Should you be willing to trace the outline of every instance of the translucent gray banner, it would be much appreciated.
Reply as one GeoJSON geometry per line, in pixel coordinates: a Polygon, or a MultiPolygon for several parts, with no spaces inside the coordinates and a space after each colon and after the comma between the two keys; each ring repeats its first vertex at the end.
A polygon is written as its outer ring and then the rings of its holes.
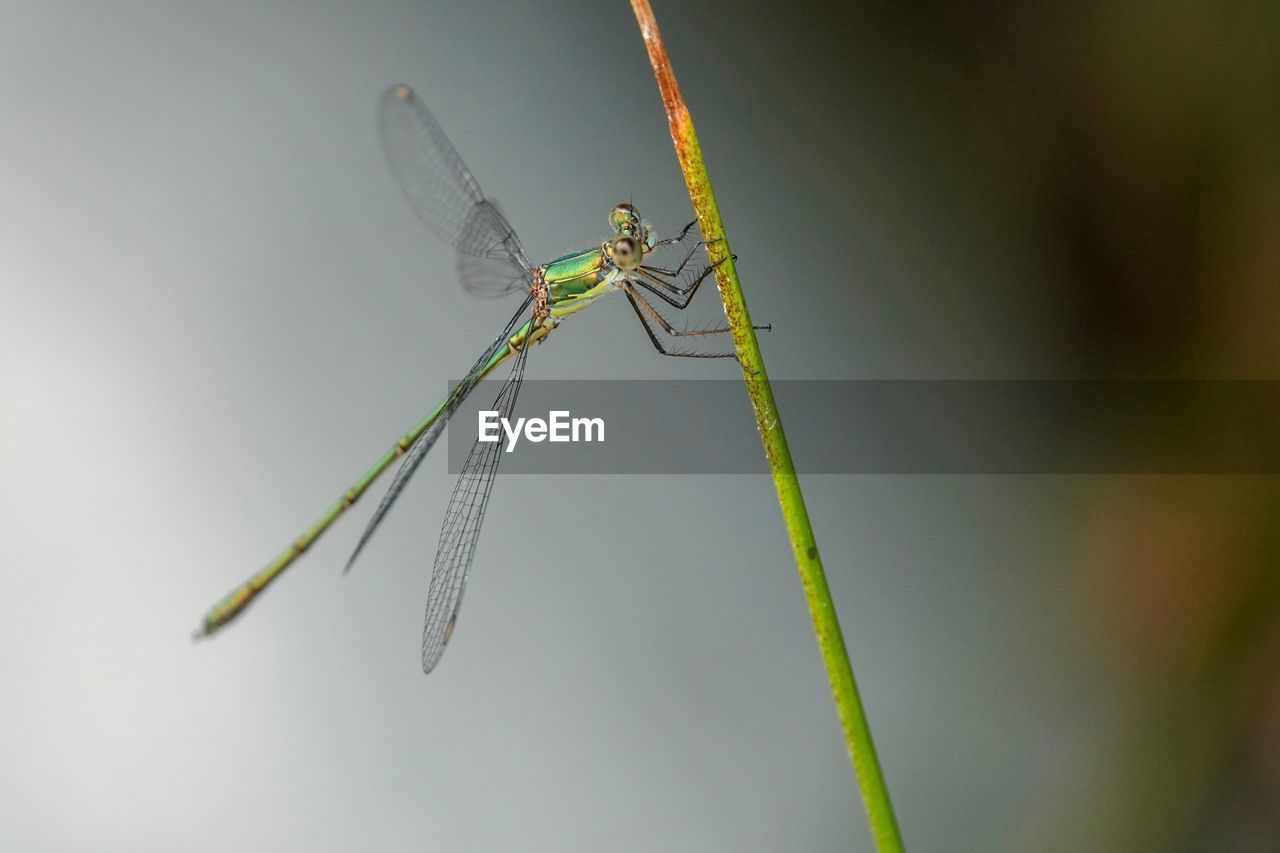
{"type": "MultiPolygon", "coordinates": [[[[811,381],[773,382],[796,467],[805,474],[1280,474],[1280,381],[811,381]]],[[[742,381],[528,381],[523,385],[514,418],[552,420],[550,413],[603,422],[603,441],[586,441],[581,423],[577,441],[533,441],[522,431],[511,452],[502,452],[501,472],[513,474],[767,474],[750,404],[742,381]]],[[[450,472],[458,472],[477,437],[480,411],[492,409],[501,381],[482,382],[450,422],[447,442],[450,472]]],[[[505,449],[509,438],[495,427],[505,449]]]]}

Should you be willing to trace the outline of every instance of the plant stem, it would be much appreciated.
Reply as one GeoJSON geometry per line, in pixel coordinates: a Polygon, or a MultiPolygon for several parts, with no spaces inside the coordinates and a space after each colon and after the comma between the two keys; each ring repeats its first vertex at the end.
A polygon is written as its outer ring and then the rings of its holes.
{"type": "Polygon", "coordinates": [[[722,238],[707,244],[708,255],[714,264],[717,283],[765,451],[850,756],[860,787],[876,849],[884,852],[904,850],[901,837],[848,656],[782,425],[690,114],[680,92],[648,0],[631,0],[665,107],[676,152],[703,234],[722,238]]]}

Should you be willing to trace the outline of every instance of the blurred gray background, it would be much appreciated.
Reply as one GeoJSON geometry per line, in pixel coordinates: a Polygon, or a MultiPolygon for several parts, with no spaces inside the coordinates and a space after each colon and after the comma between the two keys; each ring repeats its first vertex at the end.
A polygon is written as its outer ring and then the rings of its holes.
{"type": "MultiPolygon", "coordinates": [[[[457,633],[439,670],[423,678],[417,651],[431,556],[451,483],[442,453],[431,459],[350,578],[338,573],[372,505],[358,507],[237,625],[206,645],[187,640],[206,607],[278,551],[444,392],[514,308],[470,298],[454,285],[452,255],[415,220],[387,175],[373,117],[380,91],[397,80],[417,87],[537,260],[601,241],[611,205],[629,198],[665,233],[691,218],[658,95],[626,2],[14,2],[0,4],[0,686],[0,849],[20,851],[871,850],[871,844],[770,483],[765,477],[500,477],[457,633]],[[547,517],[579,519],[549,534],[547,517]]],[[[1272,4],[719,4],[697,0],[654,8],[700,134],[754,317],[775,325],[762,344],[772,375],[788,378],[1275,378],[1280,352],[1277,8],[1272,4]]],[[[1265,850],[1280,842],[1273,805],[1280,792],[1276,482],[1272,477],[809,477],[803,485],[906,840],[912,850],[1265,850]]],[[[732,377],[735,365],[661,359],[617,297],[568,322],[530,361],[529,376],[560,379],[732,377]]]]}

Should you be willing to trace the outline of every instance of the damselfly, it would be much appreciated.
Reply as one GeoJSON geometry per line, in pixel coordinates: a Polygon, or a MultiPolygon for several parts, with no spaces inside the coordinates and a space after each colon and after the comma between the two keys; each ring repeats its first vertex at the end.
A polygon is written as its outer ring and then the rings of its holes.
{"type": "MultiPolygon", "coordinates": [[[[510,419],[520,389],[531,344],[543,342],[566,316],[581,311],[607,291],[623,292],[657,351],[665,355],[700,358],[734,357],[732,352],[696,352],[681,349],[663,339],[724,334],[728,327],[677,330],[649,300],[654,295],[674,309],[684,310],[714,268],[689,265],[702,240],[694,241],[674,268],[648,264],[648,254],[688,243],[696,221],[669,239],[656,239],[631,203],[615,205],[608,218],[614,234],[603,243],[540,265],[531,264],[511,226],[483,192],[435,119],[410,87],[399,85],[389,89],[381,100],[379,119],[384,147],[396,182],[421,221],[458,251],[460,280],[468,290],[487,295],[522,294],[523,303],[459,383],[427,416],[408,431],[307,530],[267,565],[217,603],[205,617],[195,637],[210,636],[234,620],[356,502],[396,458],[405,457],[388,490],[367,525],[343,571],[349,569],[443,431],[450,417],[479,382],[507,360],[514,361],[493,408],[510,419]]],[[[467,458],[448,504],[433,567],[421,652],[424,672],[433,670],[452,634],[501,455],[500,444],[476,441],[467,458]]]]}

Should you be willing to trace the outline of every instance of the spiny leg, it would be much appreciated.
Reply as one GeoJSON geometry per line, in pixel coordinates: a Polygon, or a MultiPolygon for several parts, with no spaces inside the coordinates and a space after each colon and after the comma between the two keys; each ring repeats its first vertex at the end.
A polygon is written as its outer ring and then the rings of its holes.
{"type": "MultiPolygon", "coordinates": [[[[722,334],[733,330],[725,325],[712,329],[677,329],[644,297],[633,291],[632,293],[644,308],[658,323],[664,332],[675,338],[693,337],[702,334],[722,334]]],[[[767,325],[752,325],[756,332],[772,332],[773,324],[767,325]]]]}
{"type": "Polygon", "coordinates": [[[678,245],[686,239],[692,229],[698,224],[698,220],[696,219],[686,225],[677,236],[656,241],[648,251],[651,251],[666,247],[678,245]]]}
{"type": "MultiPolygon", "coordinates": [[[[723,236],[710,240],[701,240],[692,246],[677,268],[673,270],[662,267],[642,264],[640,269],[650,272],[673,278],[680,276],[698,248],[724,241],[723,236]]],[[[723,259],[712,265],[713,268],[723,262],[723,259]]],[[[683,235],[678,239],[683,239],[683,235]]]]}
{"type": "Polygon", "coordinates": [[[634,279],[634,283],[644,288],[679,310],[683,310],[687,308],[702,283],[723,260],[704,269],[688,287],[682,287],[662,280],[651,274],[643,267],[638,270],[639,278],[634,279]]]}
{"type": "Polygon", "coordinates": [[[668,350],[663,345],[637,301],[638,297],[631,288],[625,288],[624,290],[631,305],[641,322],[653,346],[660,354],[673,357],[698,358],[737,358],[736,353],[697,353],[668,350]]]}
{"type": "MultiPolygon", "coordinates": [[[[641,295],[632,290],[628,291],[638,302],[640,307],[654,319],[668,335],[673,337],[700,336],[715,334],[731,333],[731,329],[728,325],[714,328],[692,330],[688,329],[678,330],[670,324],[656,308],[641,295]]],[[[768,330],[772,327],[760,326],[753,326],[758,330],[768,330]]]]}
{"type": "MultiPolygon", "coordinates": [[[[722,259],[703,269],[692,283],[685,287],[658,278],[650,268],[642,266],[638,271],[639,276],[635,282],[679,310],[685,310],[691,302],[700,286],[712,272],[727,259],[722,259]]],[[[737,256],[732,256],[735,261],[737,256]]]]}
{"type": "Polygon", "coordinates": [[[707,245],[707,241],[698,240],[689,250],[676,269],[672,270],[661,267],[649,265],[642,265],[642,268],[669,276],[677,276],[682,273],[692,257],[700,247],[707,245]]]}
{"type": "MultiPolygon", "coordinates": [[[[714,328],[689,330],[686,325],[685,330],[676,330],[657,309],[640,294],[631,292],[647,312],[653,316],[666,333],[674,337],[693,336],[727,333],[733,331],[728,325],[714,328]]],[[[771,324],[764,325],[753,325],[752,328],[758,331],[771,331],[771,324]]]]}
{"type": "MultiPolygon", "coordinates": [[[[644,326],[654,346],[661,354],[682,357],[705,358],[723,358],[732,357],[741,362],[735,353],[681,352],[667,349],[661,344],[649,320],[650,316],[665,332],[673,337],[702,336],[731,332],[729,327],[693,330],[676,330],[655,307],[631,287],[624,285],[624,289],[634,310],[644,326]]],[[[754,329],[767,331],[771,330],[771,326],[753,326],[754,329]]]]}

